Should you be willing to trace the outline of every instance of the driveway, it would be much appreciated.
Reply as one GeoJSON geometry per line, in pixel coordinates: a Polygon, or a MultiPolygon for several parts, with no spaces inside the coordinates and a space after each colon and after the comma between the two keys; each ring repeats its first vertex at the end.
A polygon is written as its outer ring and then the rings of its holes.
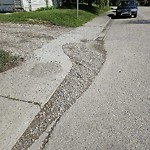
{"type": "Polygon", "coordinates": [[[68,28],[50,25],[41,25],[23,24],[4,23],[0,23],[0,36],[1,34],[0,43],[0,48],[6,51],[8,51],[14,54],[14,55],[18,55],[26,60],[29,60],[32,56],[34,51],[41,48],[44,44],[49,43],[50,41],[55,39],[64,33],[69,31],[73,29],[72,28],[68,28]]]}

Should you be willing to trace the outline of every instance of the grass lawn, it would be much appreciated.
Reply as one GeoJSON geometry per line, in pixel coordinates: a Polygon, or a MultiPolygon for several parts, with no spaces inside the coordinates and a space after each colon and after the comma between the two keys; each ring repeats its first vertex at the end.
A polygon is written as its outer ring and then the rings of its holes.
{"type": "Polygon", "coordinates": [[[0,50],[0,73],[7,70],[12,68],[18,65],[19,64],[19,60],[18,57],[14,56],[13,56],[8,52],[6,52],[2,50],[0,50]]]}
{"type": "Polygon", "coordinates": [[[79,16],[77,20],[77,13],[76,9],[73,9],[77,6],[73,5],[71,9],[54,9],[44,10],[40,11],[24,12],[18,12],[7,14],[0,14],[0,22],[5,22],[24,23],[31,23],[35,24],[42,23],[64,26],[75,27],[81,26],[82,25],[95,17],[108,10],[108,8],[100,9],[100,8],[95,6],[91,6],[91,7],[85,4],[80,4],[79,8],[80,8],[79,12],[79,16]]]}

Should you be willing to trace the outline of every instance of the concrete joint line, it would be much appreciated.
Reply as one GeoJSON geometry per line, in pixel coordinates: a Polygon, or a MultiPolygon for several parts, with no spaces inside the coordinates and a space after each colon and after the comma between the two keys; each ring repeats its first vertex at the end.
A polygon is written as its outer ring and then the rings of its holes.
{"type": "Polygon", "coordinates": [[[48,134],[45,138],[41,147],[40,146],[40,150],[44,150],[44,149],[49,141],[50,138],[54,129],[59,121],[61,117],[60,115],[56,120],[52,127],[51,127],[50,131],[47,132],[48,134]]]}
{"type": "MultiPolygon", "coordinates": [[[[103,28],[103,26],[97,26],[99,25],[95,26],[92,26],[92,28],[94,27],[98,28],[97,27],[103,28]]],[[[82,27],[91,28],[91,26],[90,26],[84,26],[82,27]]]]}
{"type": "Polygon", "coordinates": [[[9,100],[17,101],[22,102],[33,104],[40,107],[40,110],[42,108],[41,105],[41,103],[32,101],[21,100],[16,98],[10,97],[10,95],[6,96],[0,95],[0,97],[5,98],[9,100]]]}

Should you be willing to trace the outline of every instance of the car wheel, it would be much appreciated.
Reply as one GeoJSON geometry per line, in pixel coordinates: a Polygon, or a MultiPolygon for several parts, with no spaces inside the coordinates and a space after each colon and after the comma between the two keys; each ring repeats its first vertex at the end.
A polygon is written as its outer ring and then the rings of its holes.
{"type": "Polygon", "coordinates": [[[137,14],[135,14],[134,17],[135,19],[137,16],[137,14]]]}
{"type": "Polygon", "coordinates": [[[116,14],[116,18],[119,18],[119,14],[116,14]]]}

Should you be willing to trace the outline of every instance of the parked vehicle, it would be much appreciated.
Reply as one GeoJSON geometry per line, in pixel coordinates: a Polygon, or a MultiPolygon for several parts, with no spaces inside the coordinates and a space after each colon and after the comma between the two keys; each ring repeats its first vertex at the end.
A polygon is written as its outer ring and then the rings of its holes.
{"type": "Polygon", "coordinates": [[[137,16],[138,9],[137,4],[135,0],[121,0],[116,10],[116,17],[128,16],[131,17],[133,16],[135,19],[137,16]]]}

